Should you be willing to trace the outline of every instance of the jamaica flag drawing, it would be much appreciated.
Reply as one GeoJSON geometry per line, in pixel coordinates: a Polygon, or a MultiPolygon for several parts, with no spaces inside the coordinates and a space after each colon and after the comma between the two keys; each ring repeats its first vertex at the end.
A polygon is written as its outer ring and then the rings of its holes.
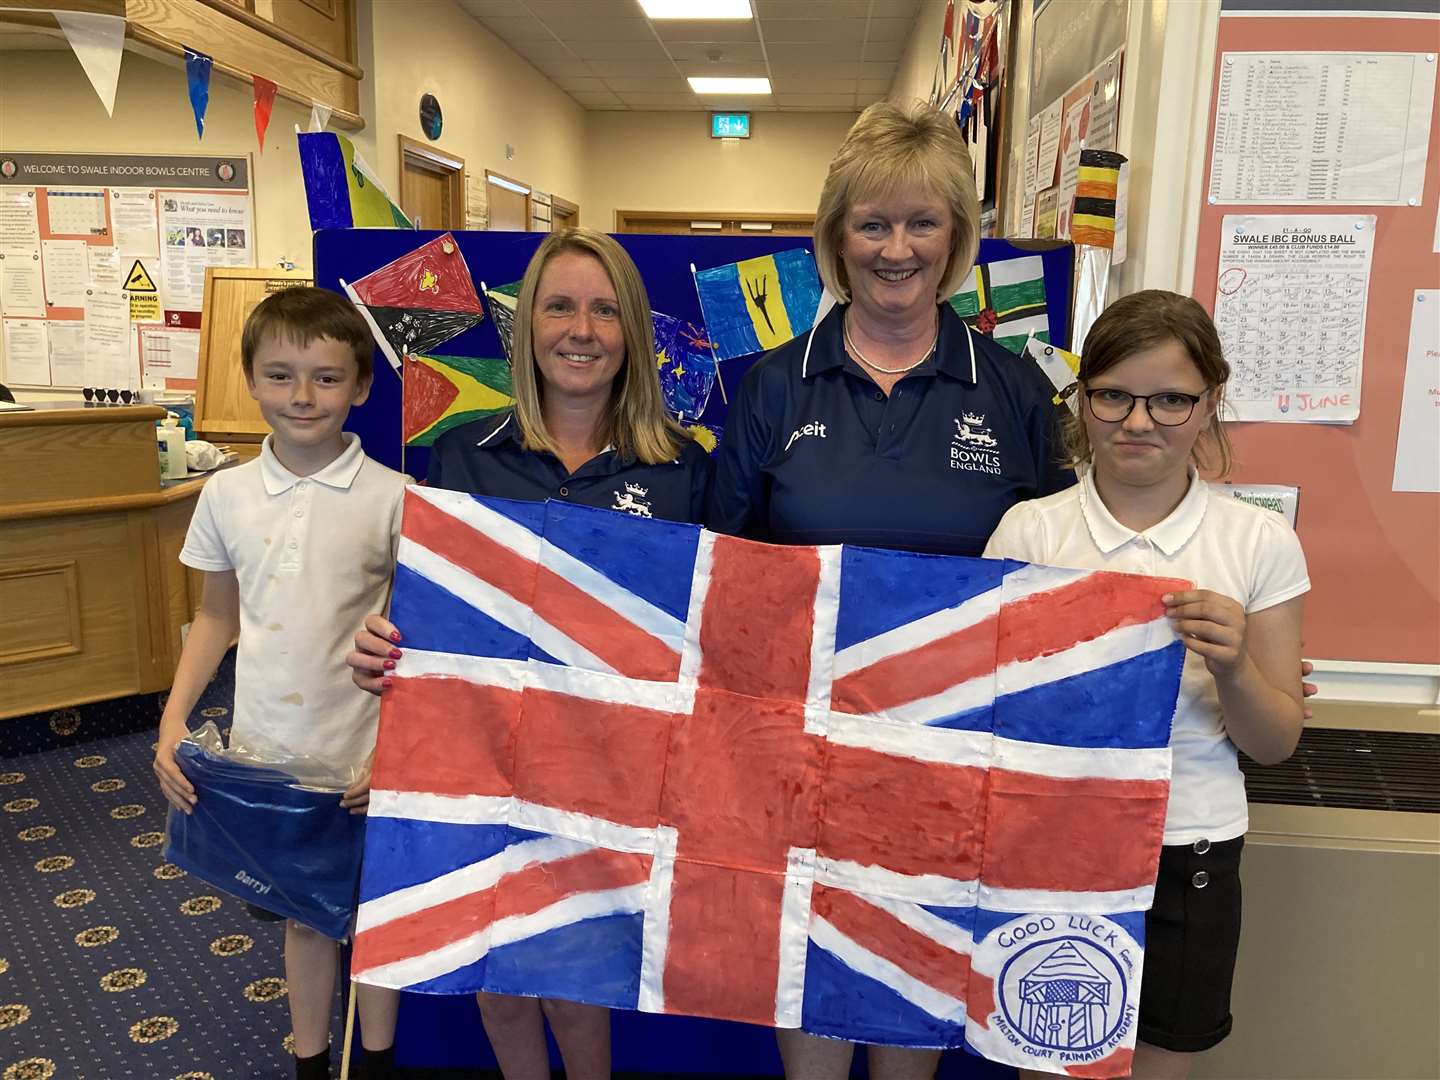
{"type": "Polygon", "coordinates": [[[480,322],[485,316],[467,265],[452,234],[446,233],[354,282],[341,281],[342,287],[363,315],[393,368],[399,372],[403,354],[426,354],[480,322]]]}
{"type": "Polygon", "coordinates": [[[508,409],[513,403],[509,364],[504,359],[409,354],[403,367],[403,439],[406,446],[429,446],[442,434],[454,427],[508,409]]]}
{"type": "Polygon", "coordinates": [[[968,323],[1017,355],[1023,352],[1031,334],[1040,341],[1049,342],[1049,328],[1043,261],[1040,256],[1023,256],[975,266],[959,290],[948,301],[954,310],[968,323]]]}

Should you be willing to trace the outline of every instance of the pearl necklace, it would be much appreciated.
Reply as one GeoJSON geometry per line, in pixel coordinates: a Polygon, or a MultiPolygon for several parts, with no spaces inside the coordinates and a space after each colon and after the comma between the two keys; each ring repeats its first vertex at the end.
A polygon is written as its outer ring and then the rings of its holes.
{"type": "Polygon", "coordinates": [[[858,349],[855,345],[848,329],[848,314],[842,321],[842,332],[845,345],[851,355],[866,367],[875,372],[890,375],[903,374],[915,369],[929,359],[936,349],[938,342],[938,327],[929,347],[921,357],[909,365],[895,368],[886,368],[869,361],[858,349]]]}

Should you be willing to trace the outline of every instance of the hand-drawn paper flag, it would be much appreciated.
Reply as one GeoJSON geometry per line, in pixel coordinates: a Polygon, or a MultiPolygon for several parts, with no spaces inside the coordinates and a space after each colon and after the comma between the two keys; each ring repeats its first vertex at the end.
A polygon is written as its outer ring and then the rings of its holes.
{"type": "Polygon", "coordinates": [[[813,256],[803,249],[795,249],[695,272],[695,279],[708,336],[714,343],[716,359],[721,361],[772,349],[811,328],[820,300],[821,288],[813,256]]]}
{"type": "Polygon", "coordinates": [[[414,228],[413,224],[390,198],[384,188],[349,139],[335,132],[298,133],[299,152],[312,231],[324,228],[385,227],[414,228]]]}
{"type": "Polygon", "coordinates": [[[659,312],[652,311],[657,360],[662,391],[667,409],[682,421],[695,421],[703,414],[716,381],[716,363],[704,330],[685,320],[659,312]]]}
{"type": "Polygon", "coordinates": [[[1063,392],[1077,380],[1080,362],[1080,356],[1033,337],[1027,341],[1024,351],[1043,371],[1056,391],[1053,402],[1058,405],[1064,400],[1063,392]]]}
{"type": "Polygon", "coordinates": [[[342,287],[369,323],[382,350],[397,372],[400,368],[400,357],[405,353],[426,353],[482,321],[484,313],[467,265],[452,234],[446,233],[352,283],[341,280],[342,287]]]}
{"type": "Polygon", "coordinates": [[[521,281],[516,281],[505,285],[490,287],[482,282],[482,286],[490,313],[503,348],[507,362],[513,363],[513,332],[521,281]]]}
{"type": "Polygon", "coordinates": [[[1117,188],[1121,166],[1128,159],[1116,152],[1082,148],[1070,232],[1073,243],[1109,248],[1114,246],[1117,203],[1117,188]]]}
{"type": "Polygon", "coordinates": [[[360,982],[438,993],[503,992],[751,1022],[885,1044],[971,1047],[999,1061],[1057,1069],[1068,1054],[1091,1076],[1126,1075],[1134,1040],[1145,910],[1151,902],[1169,792],[1169,732],[1184,654],[1159,600],[1182,583],[1154,578],[858,548],[766,546],[680,524],[558,503],[521,503],[411,486],[407,494],[391,612],[408,645],[382,705],[353,961],[360,982]]]}
{"type": "Polygon", "coordinates": [[[430,445],[443,433],[456,426],[508,409],[513,403],[509,363],[503,359],[421,355],[407,356],[403,371],[403,439],[406,446],[430,445]]]}
{"type": "Polygon", "coordinates": [[[1021,353],[1030,334],[1048,343],[1049,328],[1043,261],[1039,255],[1012,258],[975,266],[958,291],[948,301],[954,310],[968,323],[1014,353],[1021,353]]]}

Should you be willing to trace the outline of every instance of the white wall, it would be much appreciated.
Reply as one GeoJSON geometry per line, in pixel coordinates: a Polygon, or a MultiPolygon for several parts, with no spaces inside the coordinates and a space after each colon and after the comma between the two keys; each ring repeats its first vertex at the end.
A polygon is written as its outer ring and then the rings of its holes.
{"type": "Polygon", "coordinates": [[[851,113],[752,113],[752,138],[741,140],[710,139],[708,113],[593,112],[586,115],[585,157],[589,166],[586,199],[581,208],[582,223],[602,229],[613,229],[615,210],[748,211],[759,213],[814,213],[830,161],[856,116],[851,113]]]}

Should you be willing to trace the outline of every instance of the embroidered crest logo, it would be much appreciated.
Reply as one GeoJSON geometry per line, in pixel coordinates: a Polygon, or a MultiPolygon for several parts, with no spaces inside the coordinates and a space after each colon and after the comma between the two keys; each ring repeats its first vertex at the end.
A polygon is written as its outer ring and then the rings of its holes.
{"type": "Polygon", "coordinates": [[[648,495],[648,488],[632,483],[625,483],[623,491],[616,489],[614,502],[611,509],[626,512],[636,516],[648,518],[653,516],[649,502],[645,501],[648,495]]]}
{"type": "Polygon", "coordinates": [[[985,427],[985,414],[965,411],[961,417],[954,419],[955,430],[950,448],[950,468],[1000,475],[1002,470],[998,441],[990,429],[985,427]]]}

